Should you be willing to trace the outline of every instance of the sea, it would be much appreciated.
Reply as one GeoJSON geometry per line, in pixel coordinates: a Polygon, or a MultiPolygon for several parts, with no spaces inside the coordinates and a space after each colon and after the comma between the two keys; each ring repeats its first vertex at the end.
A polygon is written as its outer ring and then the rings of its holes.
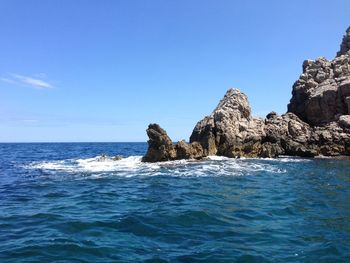
{"type": "Polygon", "coordinates": [[[293,158],[287,156],[276,159],[235,159],[213,156],[201,161],[185,160],[156,163],[142,163],[141,158],[147,150],[147,143],[2,143],[0,147],[0,262],[312,262],[350,262],[350,161],[326,158],[316,159],[293,158]],[[114,160],[113,156],[123,156],[122,160],[114,160]]]}

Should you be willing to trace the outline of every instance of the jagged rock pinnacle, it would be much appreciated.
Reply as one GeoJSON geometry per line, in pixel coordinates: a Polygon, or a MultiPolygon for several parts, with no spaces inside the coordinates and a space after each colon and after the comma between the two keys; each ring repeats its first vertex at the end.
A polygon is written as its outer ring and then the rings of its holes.
{"type": "Polygon", "coordinates": [[[338,52],[337,53],[337,57],[338,57],[345,54],[349,53],[350,49],[350,27],[348,27],[347,31],[346,29],[346,34],[344,36],[340,47],[340,51],[338,52]]]}

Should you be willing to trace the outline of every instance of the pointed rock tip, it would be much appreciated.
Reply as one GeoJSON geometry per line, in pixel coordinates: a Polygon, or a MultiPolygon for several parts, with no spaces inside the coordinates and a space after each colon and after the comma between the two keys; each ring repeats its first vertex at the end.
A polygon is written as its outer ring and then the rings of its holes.
{"type": "Polygon", "coordinates": [[[346,33],[343,37],[342,42],[340,46],[340,50],[338,51],[336,56],[338,57],[342,55],[349,54],[350,48],[350,26],[349,26],[346,31],[346,33]]]}
{"type": "Polygon", "coordinates": [[[240,90],[233,88],[231,88],[226,92],[225,96],[221,99],[219,103],[213,112],[212,115],[217,111],[234,112],[237,114],[241,115],[242,118],[246,118],[250,119],[251,111],[247,95],[240,91],[240,90]]]}
{"type": "Polygon", "coordinates": [[[226,94],[233,93],[243,93],[243,92],[236,88],[231,88],[227,90],[226,94]]]}
{"type": "Polygon", "coordinates": [[[147,131],[147,133],[149,137],[149,138],[154,137],[156,137],[160,135],[164,135],[167,136],[167,135],[166,131],[162,128],[161,127],[159,124],[155,123],[150,123],[152,124],[149,124],[147,131]]]}
{"type": "Polygon", "coordinates": [[[236,88],[232,88],[228,89],[224,96],[224,98],[228,98],[232,97],[241,96],[245,97],[247,100],[247,95],[240,90],[236,88]]]}

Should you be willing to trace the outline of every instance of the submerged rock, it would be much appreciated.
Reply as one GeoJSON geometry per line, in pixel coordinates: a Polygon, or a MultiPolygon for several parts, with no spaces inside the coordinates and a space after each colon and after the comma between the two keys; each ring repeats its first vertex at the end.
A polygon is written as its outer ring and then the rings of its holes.
{"type": "Polygon", "coordinates": [[[101,156],[97,157],[96,161],[100,162],[111,161],[118,161],[123,159],[123,157],[119,155],[117,155],[113,157],[111,157],[106,154],[102,154],[101,156]]]}
{"type": "Polygon", "coordinates": [[[288,155],[310,157],[321,155],[330,156],[350,155],[350,26],[343,39],[340,50],[334,60],[330,61],[324,58],[319,58],[315,60],[306,60],[303,64],[303,72],[293,86],[292,97],[288,107],[288,112],[280,116],[274,112],[269,113],[264,119],[251,117],[251,109],[246,95],[237,89],[231,89],[227,91],[224,97],[210,115],[205,117],[197,123],[190,137],[190,144],[181,141],[174,145],[164,130],[156,124],[151,124],[147,130],[149,147],[143,161],[150,162],[183,159],[199,159],[209,155],[217,155],[231,157],[276,157],[280,155],[288,155]]]}
{"type": "Polygon", "coordinates": [[[123,159],[123,157],[119,155],[112,157],[113,162],[114,161],[118,161],[123,159]]]}

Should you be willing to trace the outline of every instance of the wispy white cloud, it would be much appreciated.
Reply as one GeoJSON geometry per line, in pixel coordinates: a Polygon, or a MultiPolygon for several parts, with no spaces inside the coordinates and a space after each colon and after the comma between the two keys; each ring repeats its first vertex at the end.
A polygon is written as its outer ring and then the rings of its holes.
{"type": "MultiPolygon", "coordinates": [[[[8,73],[6,77],[1,77],[0,80],[14,85],[29,87],[40,89],[49,89],[53,88],[53,85],[52,85],[45,80],[41,78],[35,76],[35,77],[20,75],[21,74],[8,73]]],[[[41,73],[40,75],[43,77],[46,77],[41,73]]]]}
{"type": "Polygon", "coordinates": [[[36,119],[22,119],[20,120],[19,121],[19,122],[26,123],[37,123],[40,121],[36,119]]]}

